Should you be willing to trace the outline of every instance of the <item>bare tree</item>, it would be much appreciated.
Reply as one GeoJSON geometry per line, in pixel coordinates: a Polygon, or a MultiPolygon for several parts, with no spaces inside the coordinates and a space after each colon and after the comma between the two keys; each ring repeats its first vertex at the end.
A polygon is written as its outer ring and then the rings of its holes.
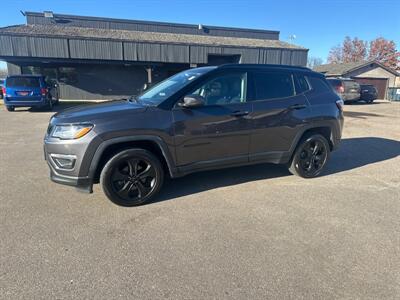
{"type": "Polygon", "coordinates": [[[314,57],[312,56],[308,58],[307,65],[308,68],[313,69],[315,67],[323,64],[323,59],[319,57],[314,57]]]}
{"type": "Polygon", "coordinates": [[[332,47],[330,51],[327,59],[328,63],[341,63],[343,62],[343,58],[342,49],[341,45],[337,45],[337,46],[332,47]]]}

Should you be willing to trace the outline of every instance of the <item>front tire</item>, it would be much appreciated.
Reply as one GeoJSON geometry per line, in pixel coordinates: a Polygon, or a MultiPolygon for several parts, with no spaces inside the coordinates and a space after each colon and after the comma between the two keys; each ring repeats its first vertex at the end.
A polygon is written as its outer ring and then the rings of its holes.
{"type": "Polygon", "coordinates": [[[312,178],[318,176],[323,170],[329,158],[330,153],[330,149],[329,144],[325,137],[319,134],[314,134],[305,136],[301,139],[296,149],[289,167],[289,171],[293,174],[305,178],[312,178]]]}
{"type": "Polygon", "coordinates": [[[100,177],[100,183],[105,194],[113,203],[123,206],[135,206],[143,204],[151,200],[159,191],[163,183],[164,175],[163,169],[159,160],[155,155],[148,151],[143,149],[128,149],[120,152],[113,156],[106,164],[102,170],[100,177]]]}
{"type": "Polygon", "coordinates": [[[7,111],[11,112],[15,111],[15,107],[13,106],[6,106],[7,111]]]}

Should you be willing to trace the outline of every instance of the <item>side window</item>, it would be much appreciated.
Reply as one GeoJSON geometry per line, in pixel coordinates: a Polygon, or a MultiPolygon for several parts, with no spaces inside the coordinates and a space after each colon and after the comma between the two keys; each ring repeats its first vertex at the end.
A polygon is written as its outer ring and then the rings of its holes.
{"type": "Polygon", "coordinates": [[[296,75],[296,94],[300,94],[306,92],[310,90],[310,87],[306,78],[304,75],[296,75]]]}
{"type": "Polygon", "coordinates": [[[292,75],[288,73],[274,73],[254,72],[255,100],[264,100],[289,97],[294,95],[294,88],[293,84],[292,75]]]}
{"type": "Polygon", "coordinates": [[[310,76],[309,75],[308,80],[310,83],[311,87],[316,94],[320,94],[333,91],[332,90],[332,88],[328,85],[324,79],[316,77],[310,76]]]}
{"type": "Polygon", "coordinates": [[[221,105],[233,103],[237,103],[246,102],[246,94],[247,78],[246,73],[233,73],[235,74],[224,75],[213,79],[207,82],[190,94],[197,95],[203,97],[206,105],[221,105]]]}

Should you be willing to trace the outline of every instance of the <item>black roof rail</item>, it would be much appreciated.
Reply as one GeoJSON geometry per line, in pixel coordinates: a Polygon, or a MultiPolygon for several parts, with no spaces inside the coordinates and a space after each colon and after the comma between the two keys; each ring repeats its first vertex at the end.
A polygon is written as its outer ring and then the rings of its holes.
{"type": "Polygon", "coordinates": [[[278,68],[296,69],[314,72],[309,68],[301,66],[286,65],[272,64],[249,64],[231,63],[227,63],[229,64],[224,64],[217,67],[219,68],[223,68],[238,67],[242,67],[261,68],[266,67],[271,68],[275,68],[280,69],[278,68]]]}

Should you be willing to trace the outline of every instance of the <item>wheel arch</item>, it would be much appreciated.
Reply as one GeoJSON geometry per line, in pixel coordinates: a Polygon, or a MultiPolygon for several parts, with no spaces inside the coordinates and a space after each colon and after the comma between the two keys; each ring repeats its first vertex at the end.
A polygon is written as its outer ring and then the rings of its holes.
{"type": "Polygon", "coordinates": [[[174,161],[168,148],[168,147],[162,139],[156,136],[136,136],[134,137],[123,137],[113,138],[102,142],[96,151],[91,162],[89,170],[89,178],[92,178],[93,182],[98,182],[101,170],[102,170],[106,162],[115,154],[123,150],[131,148],[139,148],[147,150],[151,152],[158,157],[165,171],[168,172],[171,177],[177,177],[177,172],[174,161]]]}
{"type": "Polygon", "coordinates": [[[334,134],[332,127],[330,124],[320,124],[320,125],[309,127],[304,128],[304,130],[298,133],[291,147],[291,155],[292,157],[299,143],[302,139],[304,136],[312,134],[320,134],[326,138],[328,142],[331,152],[334,148],[334,138],[333,134],[334,134]]]}

